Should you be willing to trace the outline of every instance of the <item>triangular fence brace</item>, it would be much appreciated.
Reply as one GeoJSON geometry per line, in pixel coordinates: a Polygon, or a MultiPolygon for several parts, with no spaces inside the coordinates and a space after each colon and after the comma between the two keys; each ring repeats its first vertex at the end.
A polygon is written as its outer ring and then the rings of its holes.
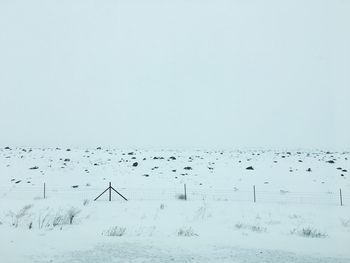
{"type": "Polygon", "coordinates": [[[113,190],[115,192],[126,201],[128,201],[127,198],[126,198],[120,193],[111,186],[111,182],[109,182],[109,187],[102,192],[99,196],[94,199],[94,201],[98,200],[102,195],[108,191],[109,193],[109,201],[111,201],[112,200],[111,195],[111,191],[113,190]]]}

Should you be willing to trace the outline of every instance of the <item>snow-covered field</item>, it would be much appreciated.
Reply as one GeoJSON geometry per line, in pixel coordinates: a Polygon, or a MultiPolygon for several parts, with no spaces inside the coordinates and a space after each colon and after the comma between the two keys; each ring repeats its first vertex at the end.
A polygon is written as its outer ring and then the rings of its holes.
{"type": "Polygon", "coordinates": [[[211,262],[350,262],[350,209],[349,152],[336,152],[295,150],[291,151],[271,150],[178,151],[164,150],[125,150],[101,148],[88,149],[32,148],[7,148],[0,148],[0,262],[211,262]],[[108,187],[108,182],[129,201],[124,200],[112,191],[112,202],[108,202],[108,191],[97,201],[92,201],[108,187]],[[343,206],[340,206],[340,188],[342,192],[343,206]],[[184,184],[186,184],[186,201],[184,195],[184,184]],[[256,191],[254,200],[253,185],[256,191]]]}

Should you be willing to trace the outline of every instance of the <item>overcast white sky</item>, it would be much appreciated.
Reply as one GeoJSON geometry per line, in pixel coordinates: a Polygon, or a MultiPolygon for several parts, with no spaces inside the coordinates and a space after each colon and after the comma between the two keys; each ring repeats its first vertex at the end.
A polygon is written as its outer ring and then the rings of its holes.
{"type": "Polygon", "coordinates": [[[211,0],[136,0],[132,1],[98,0],[94,1],[80,0],[0,0],[0,146],[107,145],[126,147],[216,148],[253,147],[287,147],[350,148],[350,1],[332,0],[211,0]]]}

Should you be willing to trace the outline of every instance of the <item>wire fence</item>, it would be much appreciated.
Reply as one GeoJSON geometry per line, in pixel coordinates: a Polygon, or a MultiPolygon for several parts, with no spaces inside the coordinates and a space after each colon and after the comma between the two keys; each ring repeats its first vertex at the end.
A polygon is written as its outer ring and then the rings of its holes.
{"type": "MultiPolygon", "coordinates": [[[[172,200],[195,201],[205,200],[208,201],[226,201],[245,202],[268,203],[297,204],[313,204],[339,206],[345,206],[350,204],[350,194],[339,189],[327,192],[300,192],[278,191],[263,191],[253,185],[251,189],[239,190],[235,189],[205,188],[192,187],[187,185],[180,185],[179,187],[169,188],[118,187],[114,188],[130,201],[167,201],[172,200]]],[[[108,188],[96,187],[73,188],[70,186],[57,186],[45,184],[41,186],[31,186],[33,185],[24,186],[0,187],[0,199],[7,200],[24,200],[47,199],[78,200],[93,200],[104,191],[106,191],[97,201],[108,201],[111,194],[111,200],[119,200],[123,201],[118,194],[112,191],[108,192],[108,188]]]]}

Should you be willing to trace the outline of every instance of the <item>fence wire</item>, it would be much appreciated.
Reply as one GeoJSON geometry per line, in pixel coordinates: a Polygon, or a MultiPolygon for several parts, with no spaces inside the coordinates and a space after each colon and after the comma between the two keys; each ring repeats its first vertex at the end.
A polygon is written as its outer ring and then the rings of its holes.
{"type": "MultiPolygon", "coordinates": [[[[254,202],[254,194],[253,189],[249,190],[248,189],[242,190],[212,188],[208,189],[202,188],[191,188],[191,186],[187,186],[186,191],[186,197],[183,187],[165,188],[142,188],[116,187],[117,190],[130,201],[136,200],[139,201],[166,201],[180,199],[178,200],[197,201],[203,200],[210,201],[225,201],[248,202],[254,202]]],[[[337,206],[350,204],[350,195],[343,191],[341,196],[339,190],[331,192],[308,192],[266,191],[256,189],[255,196],[256,203],[272,203],[295,204],[320,204],[337,206]]],[[[45,184],[45,198],[49,199],[76,200],[93,200],[107,188],[101,187],[92,187],[76,188],[61,186],[57,186],[45,184]]],[[[44,186],[33,186],[24,186],[0,187],[0,199],[21,200],[27,200],[44,199],[44,186]]],[[[122,200],[116,193],[112,191],[112,200],[122,200]]],[[[98,200],[108,200],[108,191],[98,200]]]]}

